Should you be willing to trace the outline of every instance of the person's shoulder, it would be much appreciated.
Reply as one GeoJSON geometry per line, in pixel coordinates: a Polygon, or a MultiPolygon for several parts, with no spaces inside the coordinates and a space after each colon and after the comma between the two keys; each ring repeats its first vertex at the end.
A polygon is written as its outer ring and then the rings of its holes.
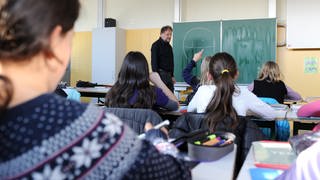
{"type": "Polygon", "coordinates": [[[243,86],[239,86],[237,87],[238,89],[237,95],[240,96],[244,97],[245,96],[250,96],[254,95],[255,96],[253,92],[249,91],[247,87],[243,86]]]}
{"type": "Polygon", "coordinates": [[[214,91],[215,91],[216,87],[215,85],[203,85],[199,86],[199,87],[197,91],[197,93],[200,92],[198,93],[203,93],[210,92],[210,93],[214,91]]]}
{"type": "Polygon", "coordinates": [[[55,104],[57,105],[59,109],[64,110],[64,108],[65,108],[69,107],[74,109],[78,109],[78,110],[87,108],[88,104],[82,103],[79,102],[74,100],[70,100],[55,94],[51,94],[48,99],[49,103],[55,104]]]}
{"type": "Polygon", "coordinates": [[[157,39],[157,40],[153,42],[152,47],[157,46],[159,46],[160,42],[161,44],[160,39],[157,39]]]}
{"type": "Polygon", "coordinates": [[[281,80],[280,79],[279,84],[281,84],[282,86],[286,86],[284,82],[281,80]]]}

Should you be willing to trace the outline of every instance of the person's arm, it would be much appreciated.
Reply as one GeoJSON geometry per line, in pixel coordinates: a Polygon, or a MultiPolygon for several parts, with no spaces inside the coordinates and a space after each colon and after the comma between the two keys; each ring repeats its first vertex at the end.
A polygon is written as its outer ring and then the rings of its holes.
{"type": "Polygon", "coordinates": [[[159,55],[158,46],[155,44],[153,44],[151,48],[151,61],[152,71],[154,72],[158,72],[158,61],[159,57],[158,53],[159,55]]]}
{"type": "Polygon", "coordinates": [[[184,69],[183,71],[183,75],[184,81],[190,85],[193,89],[194,90],[196,90],[200,82],[198,78],[196,76],[192,75],[192,70],[195,66],[196,68],[196,64],[202,57],[202,55],[204,50],[202,48],[202,50],[195,54],[194,54],[193,58],[184,69]]]}
{"type": "Polygon", "coordinates": [[[296,92],[291,88],[288,86],[286,86],[287,92],[287,98],[291,100],[301,100],[302,98],[300,94],[296,92]]]}
{"type": "Polygon", "coordinates": [[[240,93],[246,93],[245,98],[248,103],[247,104],[249,112],[254,114],[247,114],[250,115],[256,115],[263,118],[268,120],[272,120],[276,118],[277,114],[275,110],[272,107],[265,103],[261,100],[255,95],[250,91],[244,88],[245,89],[241,89],[242,92],[240,93]]]}
{"type": "Polygon", "coordinates": [[[310,147],[300,153],[295,162],[291,167],[278,177],[275,179],[281,180],[302,179],[319,179],[320,175],[320,141],[318,141],[310,147]]]}
{"type": "MultiPolygon", "coordinates": [[[[92,161],[100,162],[99,167],[101,168],[101,172],[106,173],[99,176],[103,179],[160,179],[191,179],[191,174],[189,169],[183,161],[175,158],[171,155],[167,155],[170,151],[163,150],[158,147],[153,146],[148,140],[153,140],[149,135],[155,134],[146,133],[147,140],[142,140],[138,138],[135,132],[117,117],[114,115],[100,111],[95,110],[92,112],[99,112],[99,122],[102,124],[94,125],[95,129],[98,125],[103,128],[103,133],[98,133],[97,137],[92,138],[89,140],[96,143],[94,145],[97,152],[102,153],[101,156],[93,157],[92,161]],[[111,143],[110,140],[114,140],[111,143]]],[[[167,136],[158,131],[159,138],[167,136]]],[[[91,169],[94,169],[95,166],[92,162],[91,169]]],[[[155,141],[151,143],[157,144],[157,142],[155,141]]]]}
{"type": "Polygon", "coordinates": [[[192,74],[192,70],[195,66],[196,68],[196,62],[193,60],[192,59],[184,69],[183,71],[183,75],[184,81],[188,84],[194,89],[197,89],[195,88],[199,85],[198,84],[194,84],[195,80],[193,79],[197,79],[197,77],[193,75],[192,74]]]}
{"type": "Polygon", "coordinates": [[[211,100],[213,96],[213,90],[206,86],[200,86],[198,90],[192,99],[188,106],[187,111],[188,112],[193,112],[202,113],[206,112],[206,109],[211,100]]]}
{"type": "Polygon", "coordinates": [[[252,92],[254,87],[254,82],[250,83],[252,84],[249,84],[247,88],[248,88],[248,90],[252,92]]]}
{"type": "Polygon", "coordinates": [[[141,180],[148,179],[173,179],[171,180],[180,179],[191,179],[191,174],[190,170],[182,161],[175,158],[170,155],[166,155],[162,154],[153,146],[149,142],[143,141],[142,147],[139,154],[136,158],[134,164],[130,168],[130,170],[126,173],[122,179],[143,179],[141,180]]]}
{"type": "Polygon", "coordinates": [[[178,109],[179,107],[179,103],[168,98],[160,88],[156,87],[155,89],[156,95],[156,103],[155,105],[159,107],[162,107],[170,111],[174,111],[178,109]]]}
{"type": "Polygon", "coordinates": [[[167,97],[171,100],[179,104],[179,102],[177,98],[169,89],[163,82],[160,77],[158,73],[156,72],[152,72],[150,75],[150,80],[156,87],[160,88],[167,97]]]}
{"type": "Polygon", "coordinates": [[[320,115],[320,100],[316,101],[315,101],[302,106],[303,107],[300,107],[297,113],[297,116],[300,117],[310,117],[314,116],[315,117],[319,117],[320,115]]]}

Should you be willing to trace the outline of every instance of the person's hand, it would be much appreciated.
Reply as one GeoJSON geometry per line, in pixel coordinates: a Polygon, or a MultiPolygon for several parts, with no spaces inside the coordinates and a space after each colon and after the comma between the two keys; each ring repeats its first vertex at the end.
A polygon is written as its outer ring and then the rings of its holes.
{"type": "Polygon", "coordinates": [[[202,58],[202,55],[204,51],[204,49],[203,49],[200,51],[195,54],[194,53],[193,59],[196,63],[197,62],[202,58]]]}
{"type": "Polygon", "coordinates": [[[177,83],[176,82],[175,78],[173,76],[172,79],[173,84],[177,83]]]}
{"type": "MultiPolygon", "coordinates": [[[[145,132],[146,132],[152,129],[153,127],[153,126],[150,122],[146,122],[145,127],[144,126],[145,132]]],[[[163,128],[160,128],[162,132],[166,134],[168,137],[168,131],[165,127],[161,127],[163,128]]]]}
{"type": "MultiPolygon", "coordinates": [[[[164,133],[164,127],[160,129],[162,130],[157,129],[153,129],[153,125],[149,122],[148,121],[145,125],[146,134],[145,139],[152,143],[160,153],[170,155],[174,157],[177,157],[179,152],[175,145],[172,144],[167,141],[168,137],[167,133],[164,133]]],[[[166,132],[168,131],[166,130],[165,130],[166,132]]]]}

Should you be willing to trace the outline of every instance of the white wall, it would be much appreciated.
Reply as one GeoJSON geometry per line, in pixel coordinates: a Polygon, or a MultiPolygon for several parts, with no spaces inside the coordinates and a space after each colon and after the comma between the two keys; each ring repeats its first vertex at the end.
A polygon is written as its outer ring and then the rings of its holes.
{"type": "Polygon", "coordinates": [[[182,21],[207,21],[211,20],[232,19],[241,19],[264,18],[268,18],[268,0],[183,0],[182,13],[182,21]]]}
{"type": "Polygon", "coordinates": [[[105,11],[106,17],[113,18],[117,20],[117,27],[128,29],[156,28],[159,28],[165,25],[171,25],[173,21],[174,17],[174,0],[106,0],[106,13],[105,11]]]}
{"type": "MultiPolygon", "coordinates": [[[[106,6],[105,11],[106,17],[117,19],[117,26],[121,28],[128,29],[159,28],[163,26],[163,25],[172,24],[174,17],[174,0],[106,0],[106,6]]],[[[264,18],[268,18],[268,0],[182,0],[182,8],[181,21],[204,21],[209,20],[232,19],[241,19],[264,18]]],[[[276,0],[282,2],[285,0],[276,0]]]]}
{"type": "Polygon", "coordinates": [[[83,31],[92,31],[92,29],[97,27],[98,11],[98,0],[80,0],[81,4],[81,8],[80,15],[75,25],[75,30],[76,32],[83,31]]]}
{"type": "Polygon", "coordinates": [[[284,23],[286,23],[287,15],[287,0],[277,0],[277,14],[278,22],[286,24],[284,23]]]}

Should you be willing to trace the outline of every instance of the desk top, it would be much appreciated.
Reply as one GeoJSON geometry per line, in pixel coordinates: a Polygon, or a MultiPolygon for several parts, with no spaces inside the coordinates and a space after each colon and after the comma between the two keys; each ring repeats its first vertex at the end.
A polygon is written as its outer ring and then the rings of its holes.
{"type": "Polygon", "coordinates": [[[110,89],[110,87],[92,87],[84,88],[76,87],[75,89],[81,93],[81,92],[96,93],[107,93],[110,89]]]}
{"type": "Polygon", "coordinates": [[[234,145],[234,150],[225,156],[220,159],[216,161],[208,162],[203,162],[198,165],[192,169],[192,179],[197,180],[212,180],[214,176],[215,178],[213,179],[217,179],[230,180],[233,178],[233,173],[235,164],[236,154],[236,147],[238,146],[234,145]]]}
{"type": "Polygon", "coordinates": [[[281,120],[285,119],[289,121],[293,121],[306,122],[318,122],[320,121],[320,117],[298,117],[297,115],[297,111],[295,111],[290,109],[288,110],[276,110],[276,114],[277,120],[281,120]]]}
{"type": "Polygon", "coordinates": [[[247,180],[251,179],[250,172],[249,174],[249,169],[254,168],[255,168],[254,162],[253,151],[253,150],[252,145],[249,151],[240,171],[237,178],[239,180],[247,180]]]}

